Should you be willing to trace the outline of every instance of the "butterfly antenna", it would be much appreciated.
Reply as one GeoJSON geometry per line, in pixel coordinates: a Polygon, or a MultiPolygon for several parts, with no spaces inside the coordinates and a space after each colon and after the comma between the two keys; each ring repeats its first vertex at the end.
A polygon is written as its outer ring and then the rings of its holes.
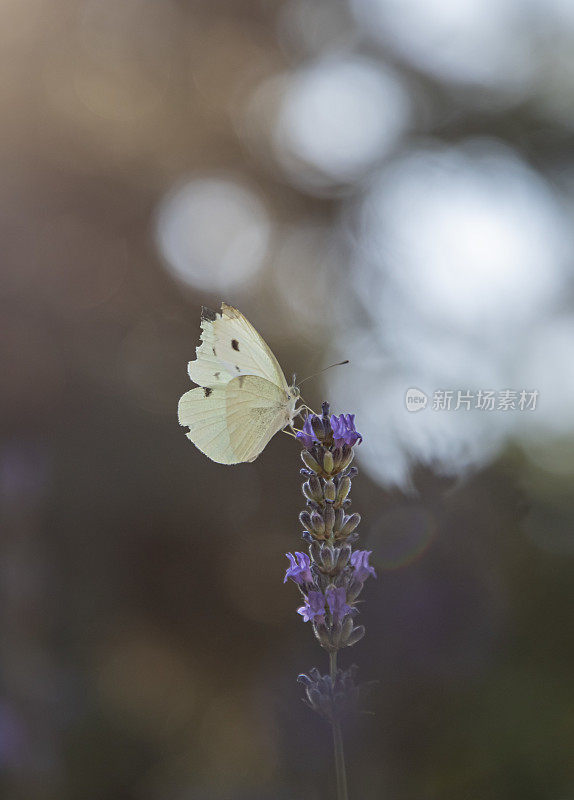
{"type": "Polygon", "coordinates": [[[305,379],[301,380],[297,386],[299,386],[306,381],[319,375],[333,367],[345,365],[351,362],[348,359],[343,361],[335,363],[324,368],[318,372],[306,377],[305,379]]]}

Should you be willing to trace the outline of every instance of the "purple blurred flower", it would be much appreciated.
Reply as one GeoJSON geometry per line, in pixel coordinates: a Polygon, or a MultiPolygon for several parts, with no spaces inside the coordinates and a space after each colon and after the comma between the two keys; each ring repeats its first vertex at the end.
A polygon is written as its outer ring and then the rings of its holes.
{"type": "Polygon", "coordinates": [[[313,583],[313,577],[310,570],[310,559],[307,554],[296,551],[294,555],[288,552],[286,555],[290,562],[290,567],[288,567],[285,574],[284,583],[290,578],[300,586],[306,583],[313,583]]]}
{"type": "Polygon", "coordinates": [[[333,433],[333,437],[336,445],[340,446],[345,443],[353,447],[358,442],[362,442],[362,436],[356,431],[354,422],[355,414],[340,414],[339,416],[331,415],[330,422],[333,433]]]}
{"type": "Polygon", "coordinates": [[[306,622],[316,618],[320,621],[324,621],[325,605],[325,597],[321,592],[315,591],[309,591],[305,604],[296,611],[303,616],[303,620],[306,622]]]}
{"type": "Polygon", "coordinates": [[[338,588],[331,588],[327,589],[325,595],[332,617],[335,622],[340,621],[348,614],[354,610],[346,603],[346,587],[340,587],[338,588]]]}
{"type": "Polygon", "coordinates": [[[306,418],[301,431],[297,432],[296,437],[303,443],[306,448],[310,448],[314,443],[319,441],[317,438],[312,426],[313,417],[320,419],[317,415],[310,414],[306,418]]]}
{"type": "Polygon", "coordinates": [[[354,569],[354,577],[359,581],[363,582],[371,575],[375,578],[377,577],[375,570],[368,562],[372,551],[358,550],[351,553],[350,562],[354,569]]]}

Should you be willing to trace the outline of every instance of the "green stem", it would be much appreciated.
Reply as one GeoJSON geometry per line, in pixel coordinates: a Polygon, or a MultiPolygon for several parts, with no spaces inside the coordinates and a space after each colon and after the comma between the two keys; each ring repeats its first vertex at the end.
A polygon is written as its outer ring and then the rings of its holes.
{"type": "MultiPolygon", "coordinates": [[[[339,721],[335,719],[332,723],[334,748],[334,755],[337,789],[337,800],[348,800],[348,796],[345,761],[344,757],[342,733],[339,721]]],[[[333,685],[337,669],[337,652],[330,652],[330,674],[333,685]]]]}

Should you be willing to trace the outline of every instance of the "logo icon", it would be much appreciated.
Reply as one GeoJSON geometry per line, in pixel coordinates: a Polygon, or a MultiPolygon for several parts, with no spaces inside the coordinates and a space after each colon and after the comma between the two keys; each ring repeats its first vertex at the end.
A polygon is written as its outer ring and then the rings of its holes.
{"type": "Polygon", "coordinates": [[[405,399],[405,404],[407,411],[415,413],[422,410],[427,406],[428,398],[424,392],[416,388],[410,388],[406,390],[405,399]]]}

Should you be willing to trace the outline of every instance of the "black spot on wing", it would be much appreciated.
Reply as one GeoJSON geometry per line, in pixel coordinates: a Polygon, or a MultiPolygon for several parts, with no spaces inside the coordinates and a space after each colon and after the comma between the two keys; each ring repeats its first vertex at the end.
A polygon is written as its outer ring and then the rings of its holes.
{"type": "Polygon", "coordinates": [[[237,365],[235,365],[235,369],[239,372],[241,371],[239,366],[237,365]]]}
{"type": "Polygon", "coordinates": [[[239,343],[237,339],[233,339],[231,342],[232,347],[235,351],[239,351],[239,343]]]}
{"type": "Polygon", "coordinates": [[[214,377],[217,379],[219,379],[220,375],[220,372],[218,371],[214,373],[214,377]]]}
{"type": "Polygon", "coordinates": [[[204,395],[206,398],[210,396],[212,394],[213,390],[212,388],[208,387],[204,387],[203,392],[204,390],[204,395]]]}
{"type": "Polygon", "coordinates": [[[214,346],[212,348],[212,352],[214,356],[218,355],[216,354],[216,350],[214,346]]]}
{"type": "Polygon", "coordinates": [[[201,319],[208,321],[213,322],[217,319],[218,313],[204,306],[202,306],[201,313],[201,319]]]}

